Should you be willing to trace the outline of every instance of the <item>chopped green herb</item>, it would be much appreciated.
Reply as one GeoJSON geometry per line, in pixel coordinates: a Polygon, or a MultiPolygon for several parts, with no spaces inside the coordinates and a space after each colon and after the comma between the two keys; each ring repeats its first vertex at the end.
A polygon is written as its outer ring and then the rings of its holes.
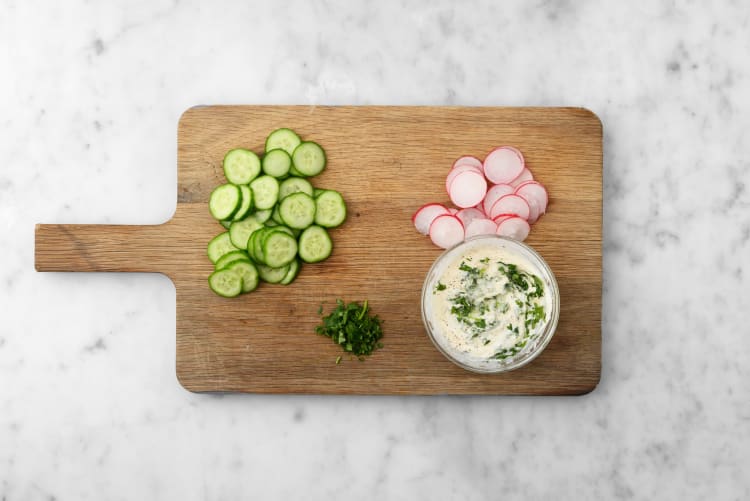
{"type": "MultiPolygon", "coordinates": [[[[382,348],[380,341],[383,335],[381,321],[377,315],[371,317],[367,300],[361,305],[355,302],[347,304],[338,298],[336,308],[327,316],[322,317],[322,323],[315,328],[316,333],[330,338],[345,350],[358,356],[369,355],[376,349],[382,348]]],[[[322,304],[320,313],[322,315],[322,304]]]]}
{"type": "Polygon", "coordinates": [[[440,282],[439,281],[436,287],[437,292],[438,291],[442,291],[446,289],[447,288],[446,285],[440,282]]]}
{"type": "Polygon", "coordinates": [[[337,365],[341,363],[342,358],[343,357],[339,356],[336,358],[336,362],[335,362],[337,365]]]}

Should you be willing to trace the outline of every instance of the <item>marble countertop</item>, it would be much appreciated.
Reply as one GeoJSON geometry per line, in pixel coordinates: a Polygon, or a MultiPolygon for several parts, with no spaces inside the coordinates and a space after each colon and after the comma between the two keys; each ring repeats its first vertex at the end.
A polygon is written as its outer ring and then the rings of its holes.
{"type": "Polygon", "coordinates": [[[72,2],[0,0],[0,500],[135,499],[227,500],[240,499],[750,499],[750,364],[749,282],[750,266],[750,9],[745,2],[487,1],[453,2],[196,2],[192,1],[72,2]],[[191,394],[180,387],[174,375],[175,294],[170,280],[157,274],[37,274],[33,268],[34,223],[158,223],[170,218],[176,203],[176,122],[190,105],[220,103],[501,105],[584,106],[596,112],[604,124],[603,362],[601,383],[593,393],[579,397],[521,398],[260,396],[191,394]]]}

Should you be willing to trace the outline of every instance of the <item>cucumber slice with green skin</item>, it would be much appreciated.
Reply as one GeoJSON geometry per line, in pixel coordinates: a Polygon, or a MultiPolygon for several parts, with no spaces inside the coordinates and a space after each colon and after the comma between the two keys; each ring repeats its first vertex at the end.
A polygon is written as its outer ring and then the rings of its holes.
{"type": "Polygon", "coordinates": [[[298,177],[289,177],[280,183],[279,196],[279,201],[294,193],[301,192],[313,196],[314,189],[311,183],[305,179],[298,177]]]}
{"type": "Polygon", "coordinates": [[[278,148],[270,151],[267,151],[262,160],[262,169],[265,174],[278,178],[282,178],[288,175],[290,169],[292,164],[292,160],[290,154],[283,149],[278,148]]]}
{"type": "Polygon", "coordinates": [[[321,194],[328,190],[318,188],[314,188],[313,193],[313,198],[316,198],[321,194]]]}
{"type": "Polygon", "coordinates": [[[259,175],[261,168],[261,164],[260,160],[256,154],[248,149],[238,148],[229,151],[225,156],[223,160],[223,168],[226,179],[233,184],[239,185],[248,184],[259,175]]]}
{"type": "Polygon", "coordinates": [[[323,171],[326,165],[326,156],[324,150],[316,143],[311,141],[307,141],[299,144],[292,155],[293,165],[296,170],[308,177],[317,175],[323,171]]]}
{"type": "MultiPolygon", "coordinates": [[[[293,230],[290,228],[286,226],[282,225],[278,225],[273,227],[273,231],[281,231],[293,236],[295,236],[293,230]]],[[[270,233],[271,232],[267,233],[270,234],[270,233]]]]}
{"type": "Polygon", "coordinates": [[[242,293],[247,293],[256,289],[259,282],[259,276],[258,271],[254,264],[248,260],[241,260],[230,263],[226,268],[239,274],[242,279],[242,293]]]}
{"type": "Polygon", "coordinates": [[[250,183],[250,188],[252,191],[254,202],[257,209],[270,209],[277,203],[279,192],[279,183],[273,176],[264,175],[257,178],[250,183]]]}
{"type": "Polygon", "coordinates": [[[313,263],[322,261],[329,257],[332,252],[332,242],[326,230],[321,226],[313,225],[303,231],[299,237],[298,250],[300,258],[307,263],[313,263]]]}
{"type": "Polygon", "coordinates": [[[240,249],[246,249],[248,245],[248,241],[253,232],[263,227],[262,223],[258,222],[254,215],[246,217],[243,221],[233,222],[229,230],[230,238],[234,246],[240,249]]]}
{"type": "Polygon", "coordinates": [[[271,218],[271,220],[279,224],[284,224],[284,222],[280,215],[279,209],[279,205],[276,205],[273,210],[271,218]]]}
{"type": "Polygon", "coordinates": [[[239,208],[241,201],[241,192],[237,185],[229,184],[223,184],[214,189],[211,194],[209,200],[209,211],[214,218],[220,221],[225,220],[230,220],[239,208]]]}
{"type": "Polygon", "coordinates": [[[295,132],[287,128],[281,128],[275,130],[267,137],[265,145],[265,151],[269,152],[275,149],[283,149],[291,156],[297,147],[301,142],[301,140],[295,132]]]}
{"type": "Polygon", "coordinates": [[[298,248],[297,241],[292,235],[280,230],[273,230],[264,237],[262,245],[263,256],[265,264],[273,268],[278,268],[287,265],[293,261],[297,254],[298,248]]]}
{"type": "Polygon", "coordinates": [[[249,213],[252,206],[252,192],[247,185],[240,185],[239,187],[242,201],[240,206],[237,211],[233,217],[233,221],[239,221],[243,219],[249,213]]]}
{"type": "Polygon", "coordinates": [[[225,268],[229,264],[235,261],[240,260],[245,260],[249,261],[249,258],[246,252],[241,250],[237,250],[228,253],[219,258],[215,264],[215,270],[219,270],[225,268]]]}
{"type": "Polygon", "coordinates": [[[262,246],[263,240],[269,228],[261,228],[252,234],[248,243],[248,253],[256,263],[265,263],[264,259],[262,246]]]}
{"type": "Polygon", "coordinates": [[[299,171],[292,165],[289,172],[290,175],[296,177],[301,177],[299,178],[306,177],[306,176],[299,171]]]}
{"type": "Polygon", "coordinates": [[[274,227],[279,226],[279,223],[278,223],[272,219],[269,219],[263,224],[267,227],[274,227]]]}
{"type": "Polygon", "coordinates": [[[339,192],[332,190],[326,190],[315,199],[316,209],[314,221],[317,225],[329,228],[337,227],[345,221],[347,214],[347,210],[345,202],[343,198],[339,192]]]}
{"type": "Polygon", "coordinates": [[[223,232],[215,237],[208,243],[207,250],[207,254],[212,263],[216,263],[222,256],[230,252],[238,250],[232,243],[229,232],[223,232]]]}
{"type": "Polygon", "coordinates": [[[226,229],[228,230],[230,227],[232,223],[232,221],[229,221],[225,220],[223,221],[219,221],[222,226],[226,229]]]}
{"type": "Polygon", "coordinates": [[[243,285],[241,275],[235,271],[230,269],[224,269],[213,272],[208,278],[209,286],[213,292],[220,296],[229,298],[238,296],[242,291],[243,285]]]}
{"type": "Polygon", "coordinates": [[[316,201],[309,195],[305,193],[299,192],[290,195],[283,199],[279,205],[279,213],[285,224],[291,228],[300,229],[306,228],[314,222],[316,215],[316,201]]]}
{"type": "Polygon", "coordinates": [[[253,217],[260,223],[264,223],[271,217],[272,213],[272,209],[264,209],[262,210],[257,210],[253,213],[253,217]]]}
{"type": "Polygon", "coordinates": [[[297,258],[289,264],[289,268],[287,273],[284,277],[279,283],[283,285],[287,285],[294,281],[298,274],[301,267],[300,262],[297,258]]]}
{"type": "Polygon", "coordinates": [[[278,268],[272,268],[263,264],[259,264],[257,267],[260,278],[264,281],[268,283],[280,283],[284,278],[288,272],[289,265],[278,268]]]}

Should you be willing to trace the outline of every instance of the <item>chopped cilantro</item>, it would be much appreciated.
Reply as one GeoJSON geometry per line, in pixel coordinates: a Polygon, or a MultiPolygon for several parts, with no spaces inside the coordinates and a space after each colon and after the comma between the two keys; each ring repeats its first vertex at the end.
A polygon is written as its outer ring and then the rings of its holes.
{"type": "MultiPolygon", "coordinates": [[[[368,301],[364,301],[364,305],[354,302],[347,304],[339,299],[336,307],[329,315],[322,318],[322,323],[315,328],[316,333],[330,338],[346,351],[359,356],[371,354],[374,350],[382,347],[380,340],[383,335],[381,321],[377,315],[373,316],[369,315],[368,301]]],[[[322,314],[322,304],[320,313],[322,314]]],[[[337,364],[341,361],[337,359],[337,364]]]]}

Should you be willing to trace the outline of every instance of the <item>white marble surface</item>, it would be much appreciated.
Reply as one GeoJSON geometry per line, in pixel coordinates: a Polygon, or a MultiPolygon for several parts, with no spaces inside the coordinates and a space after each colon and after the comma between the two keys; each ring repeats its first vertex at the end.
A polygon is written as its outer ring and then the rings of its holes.
{"type": "Polygon", "coordinates": [[[750,286],[750,8],[746,2],[493,1],[452,2],[247,2],[147,1],[117,2],[0,0],[0,500],[215,499],[750,499],[750,423],[750,286]],[[175,295],[170,280],[158,275],[40,274],[33,271],[33,229],[36,222],[155,223],[169,219],[176,204],[176,121],[186,107],[209,103],[291,103],[533,105],[586,105],[603,119],[605,135],[603,370],[598,390],[577,398],[375,398],[188,394],[174,376],[175,295]]]}

